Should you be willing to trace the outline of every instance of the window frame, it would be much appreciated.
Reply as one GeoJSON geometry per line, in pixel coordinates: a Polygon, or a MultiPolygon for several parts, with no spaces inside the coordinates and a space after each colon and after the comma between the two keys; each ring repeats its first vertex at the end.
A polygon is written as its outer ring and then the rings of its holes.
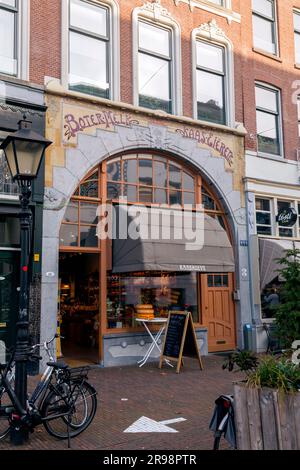
{"type": "MultiPolygon", "coordinates": [[[[173,80],[173,66],[172,64],[174,60],[173,41],[173,31],[169,28],[167,28],[161,25],[155,25],[148,21],[143,18],[139,18],[138,23],[138,43],[137,47],[138,53],[138,62],[141,53],[142,54],[152,57],[157,58],[161,60],[168,61],[169,81],[169,96],[170,108],[168,113],[173,114],[174,102],[174,94],[173,96],[174,91],[172,86],[173,80]],[[151,26],[167,31],[169,34],[169,57],[140,47],[139,38],[139,31],[140,23],[150,24],[151,26]]],[[[141,106],[140,101],[139,76],[138,79],[138,105],[141,106]]],[[[138,69],[136,74],[139,74],[138,69]]],[[[146,109],[152,109],[151,107],[146,109]]]]}
{"type": "MultiPolygon", "coordinates": [[[[217,44],[206,41],[199,37],[196,41],[196,55],[197,53],[197,44],[201,42],[210,46],[211,47],[217,48],[222,50],[222,54],[223,70],[222,72],[217,71],[216,69],[208,68],[204,66],[198,66],[198,61],[196,58],[196,93],[198,96],[198,87],[197,83],[198,71],[206,72],[217,76],[222,77],[222,91],[224,106],[223,112],[224,122],[220,123],[213,121],[204,121],[206,122],[210,122],[214,124],[227,125],[227,114],[228,101],[226,91],[226,83],[228,79],[226,74],[227,70],[226,63],[226,51],[224,46],[220,44],[217,44]]],[[[198,99],[196,104],[197,108],[197,120],[204,120],[199,118],[198,113],[198,99]]]]}
{"type": "Polygon", "coordinates": [[[251,7],[252,9],[252,26],[253,42],[253,48],[264,53],[272,55],[275,57],[279,57],[280,56],[279,45],[278,22],[277,7],[277,1],[275,0],[266,0],[273,3],[273,15],[274,15],[273,19],[253,9],[253,3],[251,7]],[[259,17],[259,18],[272,24],[272,31],[274,38],[275,52],[273,53],[255,45],[255,36],[254,31],[253,16],[259,17]]]}
{"type": "MultiPolygon", "coordinates": [[[[165,8],[158,4],[143,5],[145,6],[134,8],[132,16],[132,53],[133,75],[133,105],[139,108],[139,79],[138,75],[139,33],[139,22],[143,21],[160,28],[169,30],[171,33],[171,48],[173,56],[171,62],[171,112],[168,114],[178,115],[182,115],[182,79],[181,56],[181,29],[179,24],[165,8]]],[[[156,109],[145,108],[154,113],[156,109]]],[[[163,112],[160,109],[156,112],[163,112]]]]}
{"type": "MultiPolygon", "coordinates": [[[[70,0],[65,0],[62,4],[62,29],[61,70],[61,83],[63,87],[71,93],[80,93],[95,99],[108,99],[114,101],[120,101],[120,26],[119,22],[120,14],[118,3],[114,0],[80,0],[86,3],[108,9],[108,30],[110,35],[107,41],[107,56],[108,66],[107,71],[109,87],[109,97],[105,98],[69,89],[69,71],[70,49],[70,34],[71,28],[75,30],[70,23],[70,0]]],[[[101,35],[83,30],[81,33],[78,27],[78,33],[101,40],[105,40],[101,35]]]]}
{"type": "Polygon", "coordinates": [[[255,93],[256,91],[256,87],[264,89],[270,91],[276,92],[277,112],[271,110],[257,105],[256,96],[255,97],[256,124],[257,150],[258,156],[261,156],[271,158],[280,158],[280,159],[284,158],[284,152],[283,131],[282,108],[282,94],[280,89],[266,83],[255,81],[255,93]],[[274,154],[266,152],[259,150],[258,138],[257,119],[257,110],[266,114],[270,114],[273,116],[277,116],[277,122],[276,120],[278,138],[279,144],[279,154],[274,154]]]}
{"type": "MultiPolygon", "coordinates": [[[[293,16],[294,34],[294,39],[295,57],[295,63],[296,65],[300,65],[300,60],[298,61],[297,62],[296,47],[296,40],[295,42],[296,35],[300,37],[300,27],[298,30],[296,27],[294,18],[296,14],[300,19],[300,10],[293,9],[293,16]]],[[[299,50],[299,54],[300,56],[300,52],[299,50]]]]}
{"type": "Polygon", "coordinates": [[[256,234],[259,236],[263,236],[268,237],[273,236],[274,232],[274,218],[275,220],[274,213],[274,204],[272,198],[265,196],[260,196],[256,195],[255,200],[255,226],[256,234]],[[264,200],[268,200],[270,204],[270,209],[269,211],[261,210],[257,210],[256,207],[256,200],[259,200],[257,199],[264,200]],[[257,213],[265,213],[270,214],[270,225],[266,224],[258,224],[257,221],[257,213]],[[258,233],[258,227],[270,227],[272,233],[268,234],[258,233]]]}
{"type": "Polygon", "coordinates": [[[30,13],[30,0],[16,0],[16,4],[15,7],[3,3],[0,1],[0,9],[10,12],[15,14],[14,29],[14,59],[16,62],[16,73],[12,74],[0,70],[0,76],[18,78],[27,81],[29,78],[29,35],[30,13]]]}
{"type": "Polygon", "coordinates": [[[255,202],[258,199],[264,199],[270,201],[271,227],[271,235],[257,233],[257,225],[264,225],[262,224],[257,224],[256,217],[256,212],[265,212],[263,211],[256,211],[256,203],[255,206],[255,234],[260,238],[270,238],[283,239],[295,241],[299,241],[300,237],[300,198],[293,199],[292,197],[282,196],[278,195],[274,196],[267,194],[256,193],[255,196],[255,202]],[[298,220],[293,227],[280,227],[276,221],[276,217],[279,211],[278,206],[278,202],[286,202],[290,203],[290,206],[295,209],[298,214],[298,220]],[[293,233],[292,238],[284,235],[280,235],[280,228],[286,228],[292,230],[293,233]]]}
{"type": "Polygon", "coordinates": [[[225,125],[215,123],[216,126],[224,126],[234,128],[236,124],[235,119],[235,82],[234,59],[234,51],[233,44],[223,31],[219,28],[216,23],[207,23],[193,30],[191,34],[192,47],[193,91],[193,116],[195,120],[198,120],[197,98],[197,42],[200,41],[219,47],[223,47],[224,51],[224,88],[225,110],[225,125]]]}

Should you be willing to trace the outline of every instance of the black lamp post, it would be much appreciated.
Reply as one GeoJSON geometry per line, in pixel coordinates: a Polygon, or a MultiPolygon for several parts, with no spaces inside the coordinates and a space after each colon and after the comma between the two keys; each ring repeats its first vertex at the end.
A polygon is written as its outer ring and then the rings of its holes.
{"type": "MultiPolygon", "coordinates": [[[[20,196],[21,210],[19,215],[20,219],[20,235],[21,257],[20,282],[20,293],[18,321],[16,327],[16,347],[15,360],[16,364],[15,373],[15,391],[18,398],[24,409],[26,409],[27,393],[27,370],[29,339],[29,287],[28,278],[30,251],[30,229],[32,214],[29,206],[31,194],[31,187],[32,181],[36,178],[43,159],[45,149],[52,143],[31,129],[31,122],[26,120],[26,115],[19,123],[19,130],[14,133],[7,136],[0,147],[4,152],[13,180],[18,182],[21,192],[20,196]]],[[[22,444],[27,437],[16,426],[11,435],[12,441],[16,444],[22,444]]]]}

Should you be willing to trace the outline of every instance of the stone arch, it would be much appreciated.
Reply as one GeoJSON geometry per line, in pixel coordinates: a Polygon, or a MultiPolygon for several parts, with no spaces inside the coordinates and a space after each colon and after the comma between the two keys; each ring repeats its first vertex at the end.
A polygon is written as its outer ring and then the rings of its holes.
{"type": "Polygon", "coordinates": [[[42,303],[41,336],[43,340],[50,336],[56,329],[57,296],[58,284],[59,234],[61,223],[68,203],[80,182],[89,171],[106,159],[122,152],[132,151],[139,152],[146,149],[166,152],[187,162],[203,175],[207,183],[212,186],[222,203],[230,223],[235,249],[235,253],[238,267],[239,261],[238,239],[242,237],[246,240],[246,210],[241,208],[241,192],[234,190],[233,173],[225,171],[225,163],[223,158],[213,156],[211,151],[199,147],[196,140],[185,138],[182,134],[169,130],[166,126],[152,125],[145,127],[137,125],[129,127],[119,125],[112,131],[98,129],[94,135],[78,133],[77,147],[66,149],[64,167],[53,167],[53,185],[45,190],[45,196],[43,226],[43,253],[47,253],[42,262],[42,303]]]}

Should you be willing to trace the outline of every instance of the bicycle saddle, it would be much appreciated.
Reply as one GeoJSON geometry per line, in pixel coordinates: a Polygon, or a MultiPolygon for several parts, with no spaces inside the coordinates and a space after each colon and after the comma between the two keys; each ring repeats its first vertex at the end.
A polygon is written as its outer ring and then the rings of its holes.
{"type": "Polygon", "coordinates": [[[69,366],[66,364],[62,362],[47,362],[47,365],[54,368],[55,369],[60,369],[64,370],[68,368],[69,366]]]}

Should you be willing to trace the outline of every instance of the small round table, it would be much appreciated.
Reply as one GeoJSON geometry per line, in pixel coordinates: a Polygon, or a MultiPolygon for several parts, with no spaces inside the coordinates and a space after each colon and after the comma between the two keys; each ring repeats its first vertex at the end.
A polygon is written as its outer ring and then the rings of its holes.
{"type": "MultiPolygon", "coordinates": [[[[158,343],[158,341],[160,338],[166,327],[166,326],[168,319],[163,317],[157,317],[157,318],[146,320],[148,319],[142,319],[136,318],[135,320],[140,323],[142,323],[152,340],[152,341],[144,357],[139,362],[138,360],[139,367],[141,367],[146,364],[146,363],[150,356],[154,348],[156,347],[159,351],[161,354],[161,349],[158,343]],[[161,324],[161,326],[159,330],[156,335],[152,333],[148,326],[149,323],[149,325],[154,324],[161,324]]],[[[165,362],[172,367],[174,367],[173,366],[170,362],[165,359],[165,362]]]]}

